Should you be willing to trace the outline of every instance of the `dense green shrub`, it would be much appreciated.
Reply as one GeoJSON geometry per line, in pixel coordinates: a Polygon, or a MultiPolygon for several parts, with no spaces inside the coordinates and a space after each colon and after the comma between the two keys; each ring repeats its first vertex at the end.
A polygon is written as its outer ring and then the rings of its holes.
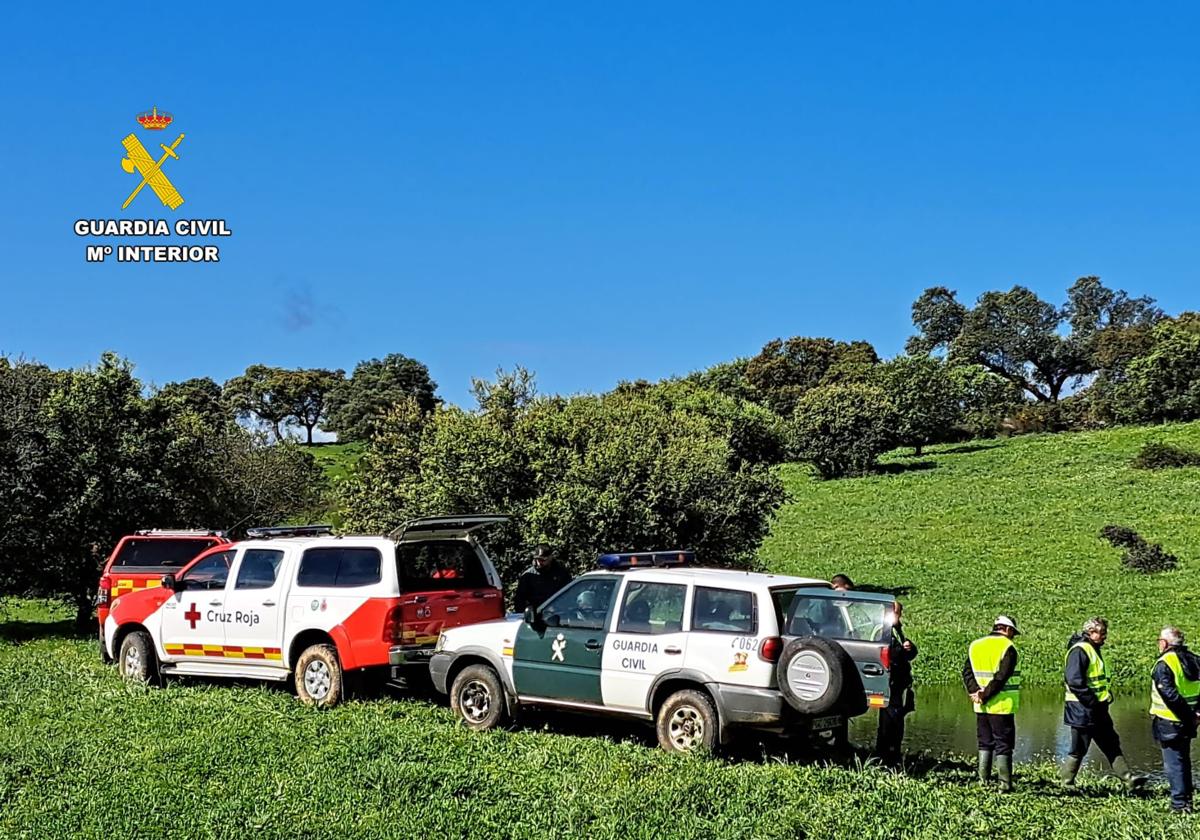
{"type": "Polygon", "coordinates": [[[884,391],[896,411],[896,439],[899,444],[913,447],[917,456],[925,445],[948,440],[964,415],[959,384],[950,375],[947,363],[927,355],[901,356],[876,367],[876,382],[884,391]]]}
{"type": "Polygon", "coordinates": [[[878,457],[896,444],[897,415],[895,407],[883,390],[872,384],[826,385],[810,390],[799,400],[792,422],[793,455],[799,460],[811,463],[821,477],[828,479],[868,473],[875,467],[878,457]]]}

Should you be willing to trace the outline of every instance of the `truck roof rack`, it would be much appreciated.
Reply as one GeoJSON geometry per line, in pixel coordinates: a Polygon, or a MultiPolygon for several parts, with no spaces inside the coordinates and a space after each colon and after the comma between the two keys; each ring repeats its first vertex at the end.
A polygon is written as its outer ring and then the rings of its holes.
{"type": "Polygon", "coordinates": [[[210,529],[142,529],[135,531],[135,536],[208,536],[225,537],[225,531],[210,529]]]}
{"type": "Polygon", "coordinates": [[[247,528],[247,537],[253,539],[270,539],[275,538],[328,536],[333,534],[333,526],[326,524],[317,524],[313,525],[299,525],[247,528]]]}

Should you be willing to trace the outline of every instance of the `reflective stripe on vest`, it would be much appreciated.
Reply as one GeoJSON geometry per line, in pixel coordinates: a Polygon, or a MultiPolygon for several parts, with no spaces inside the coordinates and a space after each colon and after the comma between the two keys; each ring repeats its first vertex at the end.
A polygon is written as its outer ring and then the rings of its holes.
{"type": "MultiPolygon", "coordinates": [[[[1195,702],[1200,696],[1200,682],[1187,679],[1184,675],[1181,663],[1177,651],[1168,651],[1161,656],[1158,661],[1166,664],[1174,674],[1176,688],[1181,697],[1189,706],[1194,707],[1195,702]]],[[[1151,686],[1151,701],[1150,714],[1176,723],[1180,722],[1178,717],[1165,703],[1152,677],[1151,686]]]]}
{"type": "MultiPolygon", "coordinates": [[[[1109,680],[1104,662],[1098,650],[1090,643],[1083,641],[1079,641],[1068,650],[1068,659],[1072,650],[1079,648],[1084,651],[1088,659],[1088,668],[1086,674],[1087,685],[1095,695],[1099,702],[1108,702],[1111,698],[1111,693],[1109,687],[1109,680]]],[[[1068,686],[1065,693],[1065,699],[1069,702],[1079,702],[1077,698],[1068,686]]]]}
{"type": "MultiPolygon", "coordinates": [[[[976,640],[969,646],[969,659],[975,679],[981,689],[986,687],[992,680],[1003,658],[1009,649],[1014,647],[1013,642],[1004,635],[993,634],[976,640]]],[[[1021,679],[1019,669],[1015,669],[1001,691],[982,704],[973,704],[974,711],[989,714],[1014,714],[1019,706],[1019,692],[1021,679]]]]}

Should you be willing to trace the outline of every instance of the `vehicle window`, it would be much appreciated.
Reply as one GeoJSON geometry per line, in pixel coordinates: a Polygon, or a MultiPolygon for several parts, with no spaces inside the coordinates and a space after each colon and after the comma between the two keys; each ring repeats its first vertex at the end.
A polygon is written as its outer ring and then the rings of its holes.
{"type": "Polygon", "coordinates": [[[743,634],[753,634],[757,632],[754,604],[754,593],[748,591],[719,589],[697,586],[695,592],[692,621],[692,629],[713,632],[733,632],[743,634]]]}
{"type": "Polygon", "coordinates": [[[682,628],[686,585],[631,581],[626,588],[617,625],[617,632],[656,634],[680,632],[682,628]]]}
{"type": "Polygon", "coordinates": [[[815,635],[835,639],[870,641],[884,641],[890,626],[889,603],[881,601],[857,601],[850,598],[823,598],[797,594],[793,600],[786,630],[786,635],[815,635]]]}
{"type": "Polygon", "coordinates": [[[591,578],[578,581],[548,602],[541,613],[547,625],[583,629],[602,629],[606,626],[617,581],[611,578],[591,578]]]}
{"type": "Polygon", "coordinates": [[[112,563],[112,568],[122,567],[132,569],[140,567],[171,568],[182,567],[204,551],[219,543],[214,539],[196,539],[135,538],[125,541],[112,563]]]}
{"type": "Polygon", "coordinates": [[[381,579],[381,554],[377,549],[366,547],[323,547],[307,549],[302,556],[297,576],[297,585],[307,587],[353,587],[378,583],[381,579]]]}
{"type": "Polygon", "coordinates": [[[473,545],[465,540],[432,540],[412,543],[401,543],[396,546],[397,569],[402,591],[407,592],[464,589],[490,586],[482,563],[473,545]]]}
{"type": "Polygon", "coordinates": [[[263,589],[272,587],[275,583],[279,567],[284,555],[284,551],[265,549],[247,549],[243,555],[235,583],[235,589],[263,589]]]}
{"type": "Polygon", "coordinates": [[[771,590],[771,594],[775,610],[777,626],[782,628],[786,626],[786,617],[789,614],[792,602],[799,590],[796,586],[791,588],[775,588],[771,590]]]}
{"type": "Polygon", "coordinates": [[[183,574],[181,579],[187,581],[186,588],[200,590],[223,589],[227,581],[231,564],[235,553],[233,549],[215,554],[205,558],[183,574]]]}

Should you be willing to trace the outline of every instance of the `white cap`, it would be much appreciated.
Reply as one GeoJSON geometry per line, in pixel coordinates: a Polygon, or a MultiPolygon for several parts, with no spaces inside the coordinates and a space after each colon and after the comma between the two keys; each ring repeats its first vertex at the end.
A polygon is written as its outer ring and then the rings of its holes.
{"type": "Polygon", "coordinates": [[[999,615],[994,623],[994,626],[1004,626],[1012,628],[1014,635],[1020,634],[1014,621],[1010,617],[1003,615],[999,615]]]}

